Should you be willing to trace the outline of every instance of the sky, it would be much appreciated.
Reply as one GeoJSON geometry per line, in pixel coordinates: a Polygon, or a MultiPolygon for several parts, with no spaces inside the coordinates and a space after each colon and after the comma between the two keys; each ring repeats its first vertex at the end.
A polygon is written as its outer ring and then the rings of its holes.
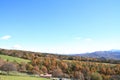
{"type": "Polygon", "coordinates": [[[120,0],[0,0],[0,48],[11,49],[16,49],[34,51],[40,52],[57,53],[63,54],[80,53],[98,51],[103,50],[120,49],[120,4],[119,6],[120,0]]]}

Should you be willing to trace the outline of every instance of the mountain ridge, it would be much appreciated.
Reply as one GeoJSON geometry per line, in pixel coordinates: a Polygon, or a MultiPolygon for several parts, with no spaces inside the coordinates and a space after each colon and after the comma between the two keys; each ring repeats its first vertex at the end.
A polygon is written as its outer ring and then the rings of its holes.
{"type": "Polygon", "coordinates": [[[103,57],[107,59],[111,59],[120,60],[120,50],[111,50],[107,51],[97,51],[88,53],[76,54],[73,55],[77,56],[87,57],[94,58],[99,58],[103,57]]]}

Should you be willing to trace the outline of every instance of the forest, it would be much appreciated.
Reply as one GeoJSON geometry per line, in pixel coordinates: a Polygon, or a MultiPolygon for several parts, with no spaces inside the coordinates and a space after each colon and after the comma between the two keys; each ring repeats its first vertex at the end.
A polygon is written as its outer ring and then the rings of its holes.
{"type": "MultiPolygon", "coordinates": [[[[0,70],[2,71],[6,71],[8,75],[10,71],[16,71],[21,73],[34,74],[38,75],[48,73],[48,74],[52,74],[52,77],[63,78],[65,78],[77,80],[120,80],[120,61],[118,60],[113,60],[101,58],[90,58],[74,56],[66,55],[62,55],[47,53],[34,52],[28,51],[14,50],[0,49],[0,55],[5,55],[13,57],[22,58],[20,59],[28,60],[26,61],[17,62],[17,60],[10,61],[9,59],[6,60],[1,57],[0,58],[0,70]]],[[[2,76],[2,73],[1,74],[2,76]]]]}

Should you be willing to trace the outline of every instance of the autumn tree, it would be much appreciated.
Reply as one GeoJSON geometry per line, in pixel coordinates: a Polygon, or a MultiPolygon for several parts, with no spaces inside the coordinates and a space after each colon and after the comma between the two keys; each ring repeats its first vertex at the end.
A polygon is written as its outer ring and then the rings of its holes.
{"type": "Polygon", "coordinates": [[[19,64],[18,71],[22,72],[26,72],[26,63],[22,62],[23,63],[19,64]]]}
{"type": "Polygon", "coordinates": [[[57,69],[55,69],[52,74],[54,78],[55,77],[62,77],[63,75],[63,73],[61,69],[59,68],[57,69]]]}
{"type": "Polygon", "coordinates": [[[45,73],[47,73],[47,68],[44,66],[42,66],[41,70],[45,73]]]}
{"type": "Polygon", "coordinates": [[[61,61],[60,65],[61,69],[65,72],[68,68],[68,67],[67,63],[61,61]]]}
{"type": "Polygon", "coordinates": [[[80,71],[76,71],[74,75],[75,79],[80,80],[84,80],[84,76],[80,71]]]}

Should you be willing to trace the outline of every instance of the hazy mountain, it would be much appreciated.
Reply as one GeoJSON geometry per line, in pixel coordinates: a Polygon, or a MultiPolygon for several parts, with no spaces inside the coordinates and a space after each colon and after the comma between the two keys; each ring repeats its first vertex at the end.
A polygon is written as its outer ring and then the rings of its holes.
{"type": "Polygon", "coordinates": [[[112,50],[108,51],[99,51],[88,53],[78,54],[76,54],[74,55],[86,57],[99,58],[103,57],[109,59],[113,59],[120,60],[120,50],[112,50]]]}

